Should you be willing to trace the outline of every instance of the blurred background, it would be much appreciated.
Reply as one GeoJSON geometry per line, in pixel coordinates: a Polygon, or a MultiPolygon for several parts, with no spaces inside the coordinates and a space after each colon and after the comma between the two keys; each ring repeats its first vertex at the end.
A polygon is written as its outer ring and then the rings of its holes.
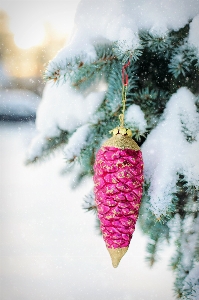
{"type": "Polygon", "coordinates": [[[35,108],[38,104],[44,87],[42,76],[46,65],[68,41],[74,25],[74,18],[76,7],[79,1],[75,1],[9,1],[1,2],[0,7],[0,81],[1,95],[0,102],[1,114],[0,119],[9,119],[16,120],[18,114],[21,119],[35,119],[35,108]],[[24,107],[24,112],[19,110],[14,112],[18,100],[24,107]],[[30,116],[27,111],[28,107],[32,113],[30,116]],[[24,90],[28,90],[25,95],[24,90]]]}
{"type": "Polygon", "coordinates": [[[160,263],[149,269],[145,261],[145,252],[146,240],[137,226],[130,248],[117,269],[113,269],[109,255],[101,237],[95,229],[95,216],[84,212],[82,208],[82,198],[88,191],[93,183],[89,180],[85,180],[82,186],[77,190],[72,190],[69,177],[61,176],[60,171],[64,166],[64,159],[63,154],[59,153],[49,161],[32,166],[25,166],[25,153],[31,140],[36,135],[35,121],[36,111],[41,99],[45,84],[42,77],[46,65],[56,54],[63,47],[68,43],[74,27],[74,16],[79,0],[67,1],[14,1],[1,1],[0,8],[0,158],[1,173],[0,188],[1,193],[0,208],[1,217],[0,224],[1,245],[0,250],[0,300],[63,300],[81,300],[85,299],[116,300],[173,300],[172,288],[173,278],[168,268],[169,258],[173,249],[167,245],[161,245],[164,249],[160,263]]]}

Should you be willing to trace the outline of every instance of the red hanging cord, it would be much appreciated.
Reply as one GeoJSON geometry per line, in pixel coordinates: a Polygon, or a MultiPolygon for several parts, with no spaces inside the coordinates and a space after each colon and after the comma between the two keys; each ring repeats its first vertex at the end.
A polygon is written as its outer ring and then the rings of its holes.
{"type": "Polygon", "coordinates": [[[122,68],[122,82],[123,86],[127,86],[128,84],[128,75],[126,71],[126,68],[130,65],[130,61],[128,61],[122,68]]]}

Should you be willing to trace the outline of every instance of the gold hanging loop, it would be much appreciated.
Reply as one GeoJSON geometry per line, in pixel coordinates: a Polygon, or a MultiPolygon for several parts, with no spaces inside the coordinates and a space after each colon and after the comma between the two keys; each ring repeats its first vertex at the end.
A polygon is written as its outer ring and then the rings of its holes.
{"type": "Polygon", "coordinates": [[[122,112],[119,116],[120,126],[115,128],[109,132],[116,136],[117,135],[119,134],[123,136],[127,136],[132,137],[132,132],[131,130],[124,127],[124,120],[126,104],[126,99],[128,84],[128,76],[126,70],[126,69],[130,64],[130,60],[129,62],[125,64],[122,68],[122,112]]]}
{"type": "Polygon", "coordinates": [[[126,105],[126,99],[127,89],[127,85],[123,85],[122,88],[122,114],[119,115],[120,124],[120,128],[121,126],[123,129],[124,125],[124,117],[126,105]]]}

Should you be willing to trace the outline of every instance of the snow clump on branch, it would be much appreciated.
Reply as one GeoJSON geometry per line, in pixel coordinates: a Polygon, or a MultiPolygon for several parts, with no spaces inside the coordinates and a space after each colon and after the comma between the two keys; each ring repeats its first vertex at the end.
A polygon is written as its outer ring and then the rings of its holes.
{"type": "Polygon", "coordinates": [[[101,91],[91,92],[85,97],[76,91],[70,86],[68,82],[64,84],[58,86],[56,84],[52,84],[52,82],[48,82],[44,90],[43,97],[42,101],[37,112],[36,126],[39,133],[33,140],[30,146],[29,150],[27,154],[27,160],[32,160],[36,157],[41,155],[42,148],[48,138],[59,137],[61,130],[69,133],[76,131],[75,130],[88,122],[98,108],[102,103],[104,99],[105,92],[101,91]]]}
{"type": "Polygon", "coordinates": [[[144,134],[146,131],[147,124],[145,119],[144,114],[139,105],[133,104],[128,107],[128,108],[125,115],[125,123],[128,125],[126,126],[132,128],[136,128],[141,132],[139,133],[144,134]]]}
{"type": "Polygon", "coordinates": [[[64,151],[66,160],[69,161],[79,156],[82,149],[86,144],[86,140],[90,131],[89,128],[89,124],[85,124],[77,129],[75,133],[70,137],[68,143],[65,148],[64,151]]]}
{"type": "MultiPolygon", "coordinates": [[[[162,37],[166,35],[168,31],[172,30],[176,31],[186,25],[188,21],[196,16],[199,12],[198,0],[189,0],[189,4],[187,4],[187,0],[161,0],[142,1],[132,0],[101,0],[99,4],[99,0],[82,0],[79,4],[76,15],[75,22],[76,27],[70,42],[69,45],[61,50],[53,61],[54,63],[58,64],[65,60],[79,55],[84,56],[84,62],[96,59],[95,44],[117,42],[121,47],[121,51],[126,51],[135,49],[140,46],[138,32],[146,30],[157,36],[157,35],[162,37]]],[[[193,32],[197,32],[195,28],[193,32]]],[[[192,41],[191,36],[189,41],[192,41]]]]}
{"type": "Polygon", "coordinates": [[[172,201],[173,195],[176,191],[176,184],[178,180],[179,174],[183,174],[189,186],[199,187],[199,170],[198,166],[199,156],[199,115],[196,110],[195,102],[195,96],[186,88],[182,86],[171,98],[167,104],[162,121],[158,124],[156,128],[152,130],[142,147],[145,167],[145,177],[146,181],[150,181],[149,196],[150,194],[151,209],[157,217],[166,213],[172,201]]]}

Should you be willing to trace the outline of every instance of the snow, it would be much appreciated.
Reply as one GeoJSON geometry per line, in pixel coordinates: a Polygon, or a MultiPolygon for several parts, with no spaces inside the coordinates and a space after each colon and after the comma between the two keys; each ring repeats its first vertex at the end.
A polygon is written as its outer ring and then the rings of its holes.
{"type": "Polygon", "coordinates": [[[86,123],[100,105],[104,99],[104,92],[93,92],[85,97],[81,94],[74,90],[68,83],[62,84],[58,88],[56,84],[48,83],[45,88],[42,101],[37,113],[37,119],[36,123],[38,131],[46,137],[51,137],[58,136],[61,129],[70,132],[74,131],[78,127],[86,123]]]}
{"type": "Polygon", "coordinates": [[[32,92],[27,90],[14,89],[10,90],[8,89],[6,90],[0,90],[0,115],[9,116],[27,117],[33,115],[37,114],[36,113],[37,108],[40,101],[40,97],[36,95],[36,94],[32,92]]]}
{"type": "MultiPolygon", "coordinates": [[[[95,43],[108,42],[113,42],[118,41],[122,51],[125,51],[129,49],[136,49],[139,45],[139,41],[138,32],[141,30],[148,30],[153,34],[161,36],[165,36],[169,30],[178,30],[185,25],[188,21],[199,13],[199,0],[190,0],[187,4],[187,0],[153,0],[149,1],[143,0],[139,1],[133,0],[101,0],[99,6],[99,0],[82,0],[79,4],[75,19],[76,26],[70,43],[67,47],[61,50],[53,61],[59,63],[67,58],[69,58],[80,55],[83,55],[85,61],[95,59],[96,55],[94,47],[95,43]]],[[[194,28],[194,32],[198,31],[194,28]]]]}
{"type": "MultiPolygon", "coordinates": [[[[139,1],[131,0],[101,0],[99,5],[99,0],[82,0],[79,4],[75,19],[76,27],[69,45],[59,52],[50,65],[63,64],[67,59],[82,54],[84,61],[95,59],[96,55],[94,48],[95,43],[113,42],[117,41],[125,52],[128,47],[135,48],[139,46],[138,31],[143,30],[149,30],[152,34],[164,36],[170,30],[177,30],[184,26],[191,19],[195,17],[191,24],[189,39],[190,44],[195,41],[199,10],[199,0],[190,0],[188,5],[186,0],[153,0],[149,1],[143,0],[139,1]]],[[[176,190],[176,183],[178,179],[178,173],[182,173],[190,185],[199,186],[199,176],[198,163],[199,155],[197,150],[199,141],[198,131],[199,129],[198,114],[194,103],[195,99],[192,93],[185,88],[181,88],[171,97],[164,114],[164,118],[148,137],[142,148],[145,162],[145,174],[146,180],[151,181],[149,192],[151,197],[151,208],[157,216],[166,213],[172,199],[172,195],[176,190]],[[194,141],[189,143],[186,139],[186,135],[191,136],[194,141]]],[[[44,143],[46,138],[58,136],[61,129],[72,133],[79,128],[93,119],[93,115],[104,99],[105,92],[90,92],[86,95],[80,94],[71,87],[68,82],[58,85],[50,82],[46,86],[41,104],[37,114],[37,126],[40,136],[32,144],[31,155],[41,152],[39,145],[44,143]]],[[[142,132],[146,131],[146,123],[143,113],[138,106],[133,105],[127,110],[126,121],[135,126],[142,132]]],[[[77,130],[74,140],[81,140],[80,147],[85,143],[80,135],[79,138],[77,130]]],[[[74,143],[72,139],[71,146],[74,150],[74,143]]],[[[70,156],[66,146],[66,153],[70,156]]]]}
{"type": "Polygon", "coordinates": [[[163,117],[163,120],[150,133],[142,147],[145,170],[145,179],[150,182],[149,192],[151,204],[151,209],[157,217],[166,213],[172,200],[172,194],[176,192],[176,183],[178,179],[178,174],[183,174],[189,185],[199,187],[199,167],[198,163],[199,159],[199,115],[196,110],[196,107],[194,103],[196,97],[186,88],[182,86],[171,98],[167,104],[163,117]],[[193,142],[188,142],[186,139],[186,133],[193,138],[193,142]]]}
{"type": "Polygon", "coordinates": [[[75,133],[71,136],[64,150],[66,160],[70,161],[72,159],[75,157],[79,156],[80,153],[82,148],[86,145],[86,140],[90,131],[89,129],[89,125],[87,124],[85,124],[77,129],[75,133]]]}
{"type": "Polygon", "coordinates": [[[190,270],[192,267],[196,249],[197,249],[198,238],[199,218],[199,217],[195,218],[193,214],[189,215],[185,218],[182,231],[183,231],[183,235],[181,237],[181,247],[183,250],[183,254],[181,262],[182,265],[184,270],[190,270]]]}
{"type": "Polygon", "coordinates": [[[133,127],[138,128],[141,134],[143,134],[146,130],[147,124],[145,119],[144,114],[139,105],[133,104],[127,108],[125,115],[125,123],[131,127],[133,127]]]}
{"type": "Polygon", "coordinates": [[[195,16],[190,24],[190,28],[189,33],[188,41],[191,45],[195,46],[198,51],[199,54],[199,29],[198,31],[199,25],[199,14],[196,16],[195,16]]]}
{"type": "Polygon", "coordinates": [[[138,48],[140,45],[138,36],[137,32],[135,32],[131,29],[130,28],[122,27],[119,32],[120,32],[118,39],[118,45],[122,52],[124,52],[131,48],[134,49],[138,48]]]}
{"type": "MultiPolygon", "coordinates": [[[[70,133],[88,122],[93,118],[93,115],[104,99],[105,93],[104,91],[91,92],[84,97],[83,95],[79,93],[70,86],[68,82],[58,86],[49,82],[48,82],[45,87],[42,101],[39,106],[37,113],[36,125],[38,132],[38,134],[32,141],[28,151],[27,152],[27,159],[30,160],[34,159],[36,157],[41,155],[43,147],[45,147],[46,139],[54,137],[59,136],[61,130],[66,131],[70,133]]],[[[81,130],[77,130],[74,140],[80,132],[79,139],[82,140],[82,134],[81,130]]]]}
{"type": "Polygon", "coordinates": [[[192,300],[199,299],[199,264],[197,264],[190,272],[186,278],[184,282],[184,290],[190,290],[190,286],[193,286],[192,292],[190,296],[189,294],[189,299],[192,300]]]}
{"type": "Polygon", "coordinates": [[[43,147],[45,147],[46,142],[45,137],[41,134],[37,134],[32,140],[27,151],[26,156],[26,160],[28,161],[32,161],[36,159],[34,158],[40,157],[42,154],[43,147]]]}

